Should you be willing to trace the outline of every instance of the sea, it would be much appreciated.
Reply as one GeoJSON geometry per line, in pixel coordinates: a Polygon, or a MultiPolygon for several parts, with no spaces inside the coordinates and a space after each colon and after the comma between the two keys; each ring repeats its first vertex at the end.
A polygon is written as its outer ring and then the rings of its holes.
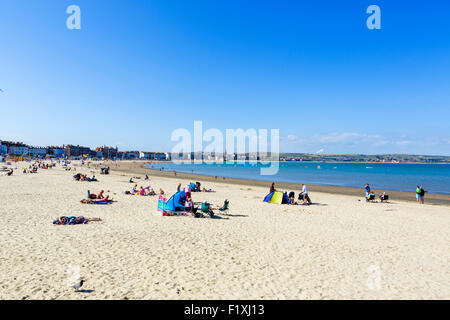
{"type": "Polygon", "coordinates": [[[417,185],[422,186],[427,192],[432,193],[450,194],[450,164],[390,163],[352,163],[308,162],[279,162],[279,171],[274,175],[261,175],[260,171],[261,167],[267,167],[267,164],[246,162],[224,163],[179,164],[170,162],[149,164],[147,168],[168,171],[173,171],[196,174],[221,177],[279,182],[300,183],[319,185],[337,186],[363,188],[367,182],[372,188],[384,190],[415,191],[417,185]]]}

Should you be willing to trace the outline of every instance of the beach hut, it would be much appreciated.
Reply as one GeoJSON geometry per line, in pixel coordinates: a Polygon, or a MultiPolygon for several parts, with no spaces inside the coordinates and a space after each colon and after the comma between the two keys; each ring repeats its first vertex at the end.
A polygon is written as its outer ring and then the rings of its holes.
{"type": "Polygon", "coordinates": [[[287,193],[285,192],[276,191],[270,193],[264,198],[264,202],[279,204],[287,204],[289,203],[289,199],[287,193]]]}

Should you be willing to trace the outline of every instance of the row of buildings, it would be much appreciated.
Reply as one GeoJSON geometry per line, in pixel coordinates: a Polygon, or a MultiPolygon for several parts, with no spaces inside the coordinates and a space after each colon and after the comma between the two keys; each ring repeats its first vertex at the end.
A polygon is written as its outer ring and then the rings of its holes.
{"type": "Polygon", "coordinates": [[[131,151],[119,151],[117,147],[102,146],[94,149],[87,147],[76,145],[51,146],[43,147],[36,147],[27,145],[21,142],[3,141],[0,140],[0,156],[24,157],[39,158],[63,158],[74,159],[87,158],[119,160],[153,160],[157,161],[180,160],[221,161],[260,161],[272,159],[270,154],[266,155],[261,155],[257,153],[226,153],[204,152],[173,153],[157,152],[131,151]]]}
{"type": "Polygon", "coordinates": [[[98,147],[93,150],[89,147],[70,145],[40,147],[30,146],[21,142],[3,141],[0,140],[0,156],[41,158],[67,158],[71,159],[84,158],[109,159],[116,160],[136,160],[140,159],[149,160],[160,160],[158,161],[170,160],[170,153],[154,152],[126,151],[119,151],[117,147],[115,148],[107,146],[98,147]]]}

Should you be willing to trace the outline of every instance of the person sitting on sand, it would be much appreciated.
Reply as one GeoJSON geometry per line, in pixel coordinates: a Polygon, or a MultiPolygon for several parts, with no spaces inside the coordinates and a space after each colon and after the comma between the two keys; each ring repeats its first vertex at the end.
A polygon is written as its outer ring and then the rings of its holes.
{"type": "Polygon", "coordinates": [[[151,196],[156,195],[155,191],[149,186],[147,188],[148,190],[146,195],[151,196]]]}
{"type": "Polygon", "coordinates": [[[383,192],[379,197],[381,201],[381,202],[386,201],[390,198],[389,197],[386,193],[387,192],[383,192]]]}
{"type": "Polygon", "coordinates": [[[9,172],[6,173],[7,176],[11,176],[12,175],[14,170],[11,168],[9,172]]]}
{"type": "Polygon", "coordinates": [[[164,190],[160,188],[159,193],[160,195],[164,195],[164,190]]]}
{"type": "Polygon", "coordinates": [[[149,180],[149,179],[148,175],[146,175],[144,180],[149,180]]]}
{"type": "Polygon", "coordinates": [[[104,190],[101,190],[98,194],[94,194],[90,193],[89,189],[88,191],[88,199],[99,199],[103,197],[104,190]]]}
{"type": "Polygon", "coordinates": [[[145,196],[146,194],[145,189],[141,186],[139,191],[139,195],[141,196],[145,196]]]}
{"type": "Polygon", "coordinates": [[[133,179],[130,177],[129,182],[130,183],[134,183],[133,179]]]}
{"type": "Polygon", "coordinates": [[[184,207],[185,205],[185,211],[190,212],[192,211],[193,205],[191,197],[188,197],[185,202],[184,207]]]}
{"type": "Polygon", "coordinates": [[[131,191],[131,195],[132,193],[133,195],[137,193],[138,193],[137,188],[137,184],[135,184],[132,189],[131,191]]]}
{"type": "Polygon", "coordinates": [[[289,194],[289,204],[293,205],[298,204],[295,201],[295,192],[291,191],[289,194]]]}
{"type": "Polygon", "coordinates": [[[101,190],[96,196],[97,199],[102,199],[104,196],[104,190],[101,190]]]}
{"type": "Polygon", "coordinates": [[[212,218],[215,214],[212,207],[211,208],[211,204],[206,201],[202,203],[201,208],[201,212],[206,213],[211,216],[212,218]]]}
{"type": "Polygon", "coordinates": [[[275,192],[276,191],[274,182],[273,182],[270,188],[270,192],[269,193],[275,192]]]}
{"type": "Polygon", "coordinates": [[[189,185],[189,184],[185,186],[184,189],[186,196],[186,197],[190,198],[188,197],[191,197],[191,189],[189,185]]]}
{"type": "Polygon", "coordinates": [[[305,205],[310,205],[311,203],[311,201],[308,194],[308,190],[305,184],[302,184],[302,190],[301,194],[303,195],[303,201],[305,205]]]}

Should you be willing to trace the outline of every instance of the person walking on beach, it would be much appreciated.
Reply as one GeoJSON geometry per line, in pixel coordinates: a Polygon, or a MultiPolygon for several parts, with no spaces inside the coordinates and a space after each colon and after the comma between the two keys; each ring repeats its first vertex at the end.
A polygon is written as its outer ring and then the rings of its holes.
{"type": "Polygon", "coordinates": [[[371,191],[369,184],[366,184],[365,189],[365,194],[366,192],[365,198],[366,196],[366,202],[369,202],[369,199],[371,191]]]}

